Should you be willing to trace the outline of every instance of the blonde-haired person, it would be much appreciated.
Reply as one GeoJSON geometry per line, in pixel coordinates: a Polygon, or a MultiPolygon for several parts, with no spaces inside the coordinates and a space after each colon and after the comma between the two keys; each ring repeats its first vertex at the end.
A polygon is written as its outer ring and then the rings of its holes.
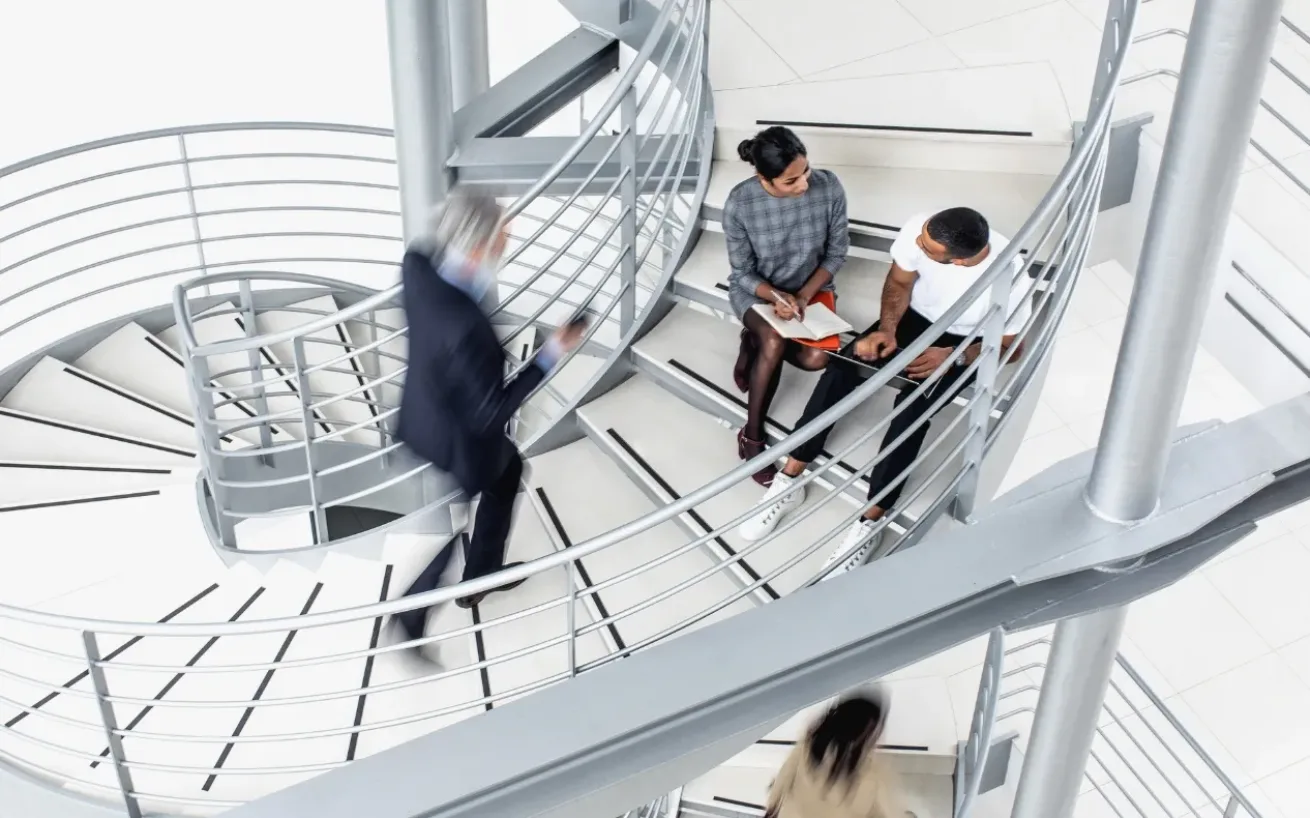
{"type": "Polygon", "coordinates": [[[914,814],[906,810],[901,801],[896,777],[875,750],[884,727],[887,713],[887,700],[880,692],[866,690],[838,701],[815,722],[787,758],[771,786],[765,818],[911,818],[914,814]]]}

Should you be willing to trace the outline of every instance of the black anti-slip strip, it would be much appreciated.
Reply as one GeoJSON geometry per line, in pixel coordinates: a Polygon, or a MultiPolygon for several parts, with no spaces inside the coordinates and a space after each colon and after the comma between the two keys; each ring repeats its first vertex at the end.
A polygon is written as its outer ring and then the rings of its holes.
{"type": "Polygon", "coordinates": [[[67,471],[166,475],[171,474],[173,470],[165,468],[150,468],[76,465],[15,462],[0,462],[0,469],[21,469],[67,471]]]}
{"type": "Polygon", "coordinates": [[[848,218],[848,223],[870,228],[894,232],[899,232],[900,227],[885,224],[867,220],[852,218],[848,218]]]}
{"type": "MultiPolygon", "coordinates": [[[[668,364],[681,373],[694,380],[699,384],[713,391],[725,399],[733,403],[743,410],[747,410],[747,403],[739,397],[732,394],[675,359],[669,359],[668,364]]],[[[795,430],[770,418],[766,418],[767,422],[775,426],[787,436],[795,430]]],[[[856,471],[854,467],[844,461],[836,461],[837,465],[852,473],[856,471]]],[[[828,450],[821,450],[821,454],[829,461],[833,460],[833,456],[828,450]]]]}
{"type": "MultiPolygon", "coordinates": [[[[293,629],[287,633],[273,661],[275,663],[282,661],[290,647],[298,631],[293,629]]],[[[252,699],[259,702],[271,682],[275,668],[266,671],[252,699]]],[[[240,736],[255,710],[254,704],[247,707],[232,734],[234,738],[240,736]]],[[[323,587],[323,583],[316,583],[299,615],[303,616],[308,614],[323,587]]],[[[224,746],[214,766],[215,769],[222,768],[236,744],[229,742],[224,746]]],[[[203,791],[209,791],[217,779],[217,772],[210,774],[202,786],[203,791]]]]}
{"type": "MultiPolygon", "coordinates": [[[[929,747],[921,745],[877,744],[876,747],[881,750],[902,751],[917,752],[927,752],[929,747]]],[[[794,746],[797,742],[793,740],[763,739],[756,742],[757,745],[774,746],[794,746]]]]}
{"type": "MultiPolygon", "coordinates": [[[[487,661],[487,655],[483,633],[481,627],[482,621],[478,604],[474,604],[470,609],[472,624],[478,629],[474,631],[474,638],[477,663],[483,663],[487,661]]],[[[489,676],[489,669],[484,663],[479,669],[480,682],[484,703],[484,710],[489,711],[493,709],[492,694],[489,676]]]]}
{"type": "Polygon", "coordinates": [[[161,444],[141,441],[106,432],[88,429],[44,418],[16,414],[9,410],[0,407],[0,416],[8,416],[20,421],[51,427],[121,443],[168,453],[189,458],[194,457],[196,453],[161,444]]]}
{"type": "MultiPolygon", "coordinates": [[[[150,346],[162,354],[175,364],[185,369],[185,363],[180,356],[165,344],[152,336],[148,335],[144,338],[150,346]]],[[[224,399],[230,401],[236,401],[230,404],[252,419],[257,416],[255,410],[236,400],[232,393],[224,391],[216,393],[224,399]]]]}
{"type": "MultiPolygon", "coordinates": [[[[360,365],[358,353],[347,360],[351,368],[356,374],[356,378],[360,387],[365,387],[368,380],[360,365]]],[[[336,324],[337,336],[347,352],[355,351],[342,324],[336,324]]],[[[366,405],[371,415],[375,420],[378,416],[378,408],[375,401],[369,401],[366,405]]],[[[362,393],[365,398],[369,398],[368,391],[362,393]]]]}
{"type": "Polygon", "coordinates": [[[892,125],[772,120],[757,120],[756,124],[762,126],[781,125],[791,127],[822,128],[915,133],[928,133],[996,136],[1031,137],[1035,134],[1030,131],[1019,131],[1005,130],[892,125]]]}
{"type": "MultiPolygon", "coordinates": [[[[69,375],[149,410],[157,414],[190,427],[195,428],[193,420],[163,407],[157,406],[123,389],[70,367],[65,367],[64,372],[69,375]]],[[[223,442],[231,442],[231,437],[223,437],[223,442]]]]}
{"type": "MultiPolygon", "coordinates": [[[[536,492],[556,532],[566,549],[573,546],[573,542],[564,528],[557,513],[545,492],[542,488],[537,487],[536,492]]],[[[609,622],[606,626],[614,642],[621,651],[626,649],[626,644],[622,638],[614,622],[609,622]]],[[[594,584],[582,562],[580,558],[574,562],[578,575],[586,586],[590,589],[594,584]]],[[[594,592],[591,597],[601,618],[608,619],[610,615],[599,594],[594,592]]]]}
{"type": "Polygon", "coordinates": [[[41,502],[10,506],[0,507],[0,513],[12,512],[104,502],[111,501],[156,496],[160,494],[160,490],[149,490],[139,492],[122,494],[41,502]]]}
{"type": "MultiPolygon", "coordinates": [[[[161,624],[169,622],[199,602],[220,586],[216,583],[211,585],[159,619],[157,623],[161,624]]],[[[49,693],[29,708],[13,717],[4,724],[5,728],[11,728],[25,719],[33,711],[41,708],[59,696],[62,690],[49,693]]],[[[117,648],[105,655],[101,661],[111,661],[142,640],[143,636],[133,636],[117,648]]],[[[88,677],[90,671],[82,671],[60,686],[64,689],[70,689],[88,677]]]]}
{"type": "MultiPolygon", "coordinates": [[[[284,368],[280,366],[269,350],[261,345],[259,349],[259,355],[264,361],[287,385],[291,392],[300,397],[298,387],[291,379],[284,368]]],[[[310,412],[319,422],[320,426],[325,434],[330,434],[332,430],[331,426],[325,422],[324,416],[316,409],[311,408],[310,412]]],[[[239,317],[234,316],[234,320],[244,333],[245,329],[244,321],[239,317]]],[[[312,400],[312,396],[302,397],[302,400],[312,400]]],[[[259,380],[264,380],[262,372],[257,376],[259,380]]],[[[256,377],[253,372],[251,377],[256,377]]]]}
{"type": "MultiPolygon", "coordinates": [[[[265,587],[259,587],[254,592],[236,611],[227,621],[235,623],[260,597],[265,591],[265,587]]],[[[202,647],[186,662],[185,667],[194,667],[214,645],[220,638],[216,636],[208,639],[202,647]]],[[[185,672],[179,672],[152,697],[156,701],[162,700],[185,675],[185,672]]],[[[154,708],[153,704],[146,706],[122,729],[127,732],[135,729],[154,708]]],[[[109,748],[104,748],[99,754],[101,758],[107,757],[110,752],[109,748]]],[[[99,765],[100,761],[93,761],[90,766],[94,768],[99,765]]]]}
{"type": "Polygon", "coordinates": [[[720,796],[712,796],[714,801],[739,807],[764,811],[766,809],[765,805],[758,804],[720,796]]]}
{"type": "MultiPolygon", "coordinates": [[[[388,564],[385,568],[378,602],[387,602],[394,565],[388,564]]],[[[376,656],[370,654],[366,659],[360,689],[366,691],[370,684],[376,656]]],[[[375,617],[370,640],[370,650],[378,648],[385,617],[375,617]]],[[[358,698],[353,723],[355,729],[362,725],[368,692],[363,692],[358,698]]],[[[356,729],[350,736],[346,757],[346,761],[353,761],[356,756],[360,731],[356,729]]]]}
{"type": "MultiPolygon", "coordinates": [[[[682,497],[615,429],[609,428],[605,431],[670,497],[674,502],[682,497]]],[[[685,513],[692,519],[707,533],[715,529],[694,509],[690,509],[685,513]]],[[[763,577],[744,559],[739,559],[737,565],[755,582],[759,582],[763,577]]],[[[730,556],[736,556],[737,552],[720,536],[716,536],[713,541],[730,556]]],[[[773,600],[781,599],[781,595],[775,591],[769,583],[765,582],[760,587],[773,600]]]]}

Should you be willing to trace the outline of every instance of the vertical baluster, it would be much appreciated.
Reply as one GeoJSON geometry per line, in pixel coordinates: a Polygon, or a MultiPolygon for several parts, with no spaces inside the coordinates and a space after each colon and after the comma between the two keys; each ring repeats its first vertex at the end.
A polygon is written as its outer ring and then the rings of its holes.
{"type": "Polygon", "coordinates": [[[574,677],[577,673],[577,647],[576,614],[577,591],[576,580],[576,561],[571,560],[567,564],[567,627],[569,635],[567,646],[569,676],[574,677]]]}
{"type": "MultiPolygon", "coordinates": [[[[179,152],[182,160],[181,165],[186,195],[187,196],[200,274],[205,276],[208,271],[195,194],[185,134],[178,134],[179,152]]],[[[210,286],[205,284],[205,294],[210,296],[210,286]]]]}
{"type": "Polygon", "coordinates": [[[306,359],[303,336],[298,336],[293,339],[293,359],[294,371],[301,407],[301,416],[305,434],[304,445],[308,491],[313,521],[313,535],[315,545],[327,542],[329,538],[326,519],[326,513],[320,502],[320,495],[315,464],[315,453],[314,446],[317,436],[311,406],[314,400],[306,368],[306,359]]]}
{"type": "Polygon", "coordinates": [[[637,101],[635,86],[627,89],[620,106],[620,120],[621,124],[619,153],[620,174],[624,174],[619,186],[621,211],[620,243],[623,255],[620,269],[622,290],[620,296],[620,333],[626,333],[636,319],[637,203],[637,101]]]}
{"type": "MultiPolygon", "coordinates": [[[[258,427],[261,448],[266,451],[272,447],[271,431],[272,423],[267,418],[270,413],[267,397],[267,389],[263,383],[264,375],[260,348],[254,348],[248,352],[251,377],[258,385],[253,388],[255,411],[260,417],[265,419],[258,427]]],[[[245,337],[250,338],[258,333],[256,322],[257,318],[251,283],[249,279],[242,279],[239,284],[239,294],[241,315],[244,326],[245,337]]],[[[261,464],[271,465],[270,455],[265,454],[260,457],[261,464]]],[[[239,392],[234,393],[240,397],[239,392]]]]}
{"type": "Polygon", "coordinates": [[[115,772],[126,810],[129,818],[141,818],[141,810],[134,787],[130,769],[127,765],[123,744],[112,703],[108,700],[109,692],[96,633],[85,630],[82,635],[89,673],[102,723],[105,729],[110,761],[115,772]]]}
{"type": "Polygon", "coordinates": [[[970,416],[968,430],[969,439],[964,451],[963,467],[966,471],[954,504],[954,517],[966,522],[976,508],[980,474],[990,416],[995,404],[996,384],[1000,369],[1001,341],[1008,318],[1010,297],[1013,285],[1011,270],[1000,270],[990,289],[990,304],[982,335],[979,355],[982,359],[979,365],[974,387],[974,395],[969,407],[970,416]]]}
{"type": "Polygon", "coordinates": [[[188,377],[199,447],[199,455],[202,469],[213,505],[213,521],[219,541],[228,548],[236,548],[235,520],[226,513],[231,510],[231,498],[223,482],[221,435],[219,431],[215,404],[219,395],[209,388],[212,383],[207,359],[187,349],[184,356],[184,364],[188,377]]]}
{"type": "Polygon", "coordinates": [[[1235,818],[1239,806],[1239,802],[1235,796],[1230,794],[1229,798],[1224,811],[1223,818],[1235,818]]]}

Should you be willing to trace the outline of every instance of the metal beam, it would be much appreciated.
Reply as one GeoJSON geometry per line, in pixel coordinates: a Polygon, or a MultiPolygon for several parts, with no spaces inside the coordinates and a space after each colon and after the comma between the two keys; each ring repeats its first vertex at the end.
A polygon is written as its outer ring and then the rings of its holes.
{"type": "Polygon", "coordinates": [[[510,137],[523,136],[619,67],[619,41],[614,37],[581,26],[456,111],[454,119],[455,138],[462,151],[471,140],[486,137],[510,137]]]}
{"type": "MultiPolygon", "coordinates": [[[[484,187],[504,196],[516,195],[526,190],[540,178],[577,140],[573,137],[528,136],[473,139],[464,145],[449,164],[459,184],[484,187]]],[[[675,184],[664,180],[664,175],[677,171],[679,164],[679,135],[648,137],[637,155],[638,194],[645,194],[660,191],[668,192],[675,184]],[[674,140],[672,147],[663,143],[665,139],[674,140]]],[[[618,137],[597,135],[581,152],[577,158],[546,191],[549,195],[570,194],[578,189],[605,156],[618,137]]],[[[584,195],[603,195],[610,191],[619,175],[621,166],[620,152],[615,150],[586,188],[584,195]]],[[[701,159],[694,150],[683,172],[678,192],[694,192],[701,159]]]]}
{"type": "MultiPolygon", "coordinates": [[[[582,24],[614,35],[625,45],[639,51],[650,35],[658,16],[660,3],[654,3],[648,0],[560,0],[561,5],[582,24]]],[[[680,64],[683,49],[688,45],[681,31],[672,30],[664,33],[654,53],[663,54],[669,43],[673,39],[673,52],[668,64],[672,66],[680,64]]]]}
{"type": "Polygon", "coordinates": [[[691,632],[481,715],[230,811],[229,818],[259,818],[312,813],[321,818],[399,818],[521,815],[596,818],[618,814],[690,780],[744,748],[781,719],[816,702],[986,632],[997,625],[1012,626],[1070,613],[1067,600],[1079,600],[1077,613],[1123,604],[1179,579],[1222,551],[1256,519],[1303,500],[1310,494],[1310,394],[1229,424],[1189,429],[1175,441],[1159,512],[1129,528],[1091,514],[1081,496],[1092,458],[1085,453],[1052,467],[988,507],[971,526],[934,531],[918,546],[759,608],[691,632]],[[1102,566],[1127,561],[1130,567],[1107,572],[1102,566]]]}

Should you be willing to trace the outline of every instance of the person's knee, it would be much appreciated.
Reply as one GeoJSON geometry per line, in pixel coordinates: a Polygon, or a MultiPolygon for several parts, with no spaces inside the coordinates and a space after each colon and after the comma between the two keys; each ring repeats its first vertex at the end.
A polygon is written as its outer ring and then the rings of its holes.
{"type": "Polygon", "coordinates": [[[798,365],[803,369],[810,371],[817,371],[822,370],[829,364],[829,355],[825,351],[809,347],[805,347],[799,354],[797,358],[798,365]]]}
{"type": "Polygon", "coordinates": [[[786,349],[787,341],[777,334],[773,332],[759,336],[759,352],[760,356],[769,360],[777,362],[782,360],[786,349]]]}

